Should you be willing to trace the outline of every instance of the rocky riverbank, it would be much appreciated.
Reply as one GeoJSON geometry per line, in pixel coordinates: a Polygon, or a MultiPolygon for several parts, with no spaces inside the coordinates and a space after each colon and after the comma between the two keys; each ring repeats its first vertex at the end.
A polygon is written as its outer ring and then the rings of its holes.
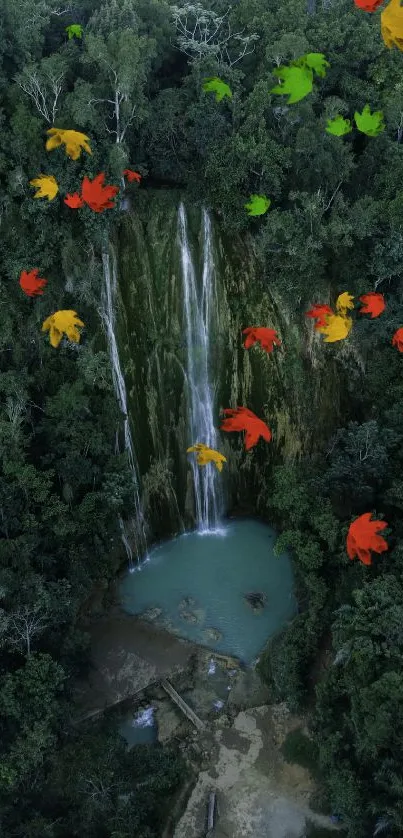
{"type": "Polygon", "coordinates": [[[180,694],[206,724],[206,731],[197,732],[159,686],[152,687],[143,695],[143,706],[153,706],[158,727],[158,738],[161,743],[176,742],[185,758],[194,779],[192,784],[187,783],[187,790],[176,813],[176,825],[170,824],[164,838],[201,838],[205,833],[206,809],[209,791],[216,790],[219,814],[214,838],[303,838],[312,824],[332,834],[337,831],[327,816],[318,814],[310,808],[310,799],[316,787],[308,769],[284,762],[281,746],[289,731],[304,725],[304,720],[290,714],[285,705],[270,705],[268,692],[254,668],[227,668],[207,650],[201,650],[191,677],[183,675],[173,684],[180,694]]]}

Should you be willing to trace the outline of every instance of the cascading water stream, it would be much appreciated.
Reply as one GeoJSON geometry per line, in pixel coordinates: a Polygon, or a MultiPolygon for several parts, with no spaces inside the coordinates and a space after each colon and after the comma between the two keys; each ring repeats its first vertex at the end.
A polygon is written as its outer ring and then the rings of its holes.
{"type": "MultiPolygon", "coordinates": [[[[112,267],[111,272],[109,249],[105,247],[102,254],[104,277],[104,285],[101,298],[102,307],[99,312],[106,332],[111,362],[114,387],[120,408],[125,417],[124,424],[124,446],[127,454],[132,477],[135,508],[135,520],[132,525],[135,532],[135,546],[137,563],[138,567],[140,556],[145,556],[147,552],[147,545],[144,516],[141,503],[138,476],[138,468],[133,445],[128,415],[126,387],[121,368],[115,333],[115,303],[117,288],[117,270],[115,254],[113,252],[112,267]]],[[[119,521],[123,541],[129,562],[129,570],[134,571],[133,555],[124,523],[120,516],[119,521]]]]}
{"type": "MultiPolygon", "coordinates": [[[[211,332],[212,309],[211,303],[216,294],[214,261],[213,257],[211,223],[208,213],[203,209],[203,265],[201,290],[199,294],[195,268],[190,249],[184,205],[180,203],[178,214],[178,227],[182,266],[184,309],[186,330],[188,398],[189,402],[189,446],[199,442],[211,448],[217,448],[217,436],[213,419],[213,398],[212,389],[209,379],[209,340],[211,332]]],[[[192,457],[192,465],[196,511],[196,524],[199,534],[222,532],[220,525],[220,514],[222,510],[222,502],[217,470],[212,462],[202,467],[197,465],[196,458],[192,457]]]]}

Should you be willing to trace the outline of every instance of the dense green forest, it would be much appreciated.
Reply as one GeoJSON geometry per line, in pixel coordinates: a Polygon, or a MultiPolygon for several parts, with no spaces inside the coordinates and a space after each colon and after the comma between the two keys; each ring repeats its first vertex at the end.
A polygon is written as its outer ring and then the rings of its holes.
{"type": "Polygon", "coordinates": [[[264,276],[292,318],[311,305],[347,290],[355,296],[376,289],[385,294],[388,309],[374,322],[358,317],[347,344],[324,345],[345,383],[343,422],[331,436],[295,461],[268,467],[262,458],[262,482],[254,511],[280,529],[280,547],[292,548],[300,603],[299,615],[262,658],[261,673],[277,698],[286,699],[293,710],[309,710],[328,806],[342,815],[349,838],[403,834],[403,576],[403,422],[403,358],[391,343],[392,333],[403,324],[401,268],[403,256],[403,54],[386,48],[380,36],[379,14],[364,14],[349,0],[236,0],[172,6],[164,0],[87,0],[62,6],[55,0],[0,0],[0,235],[1,278],[0,402],[0,832],[7,838],[68,838],[84,833],[97,838],[160,838],[167,800],[183,778],[184,765],[170,748],[136,748],[129,752],[108,723],[78,731],[69,724],[73,679],[88,667],[88,639],[78,620],[96,583],[112,579],[122,558],[118,517],[132,513],[131,475],[125,455],[115,454],[115,434],[123,420],[116,403],[107,351],[95,343],[102,275],[101,245],[118,220],[120,205],[104,214],[74,214],[60,201],[34,201],[29,181],[41,172],[54,174],[63,193],[74,192],[78,178],[105,170],[108,182],[119,183],[125,165],[142,173],[144,186],[130,185],[128,191],[146,201],[147,189],[180,188],[189,200],[206,202],[229,233],[253,231],[265,267],[264,276]],[[273,69],[310,51],[324,53],[331,66],[309,96],[293,106],[267,91],[277,82],[273,69]],[[371,510],[386,521],[389,550],[367,567],[346,557],[345,539],[352,518],[371,510]],[[355,130],[342,139],[325,133],[326,120],[340,113],[350,118],[367,104],[385,113],[386,131],[371,139],[355,130]],[[50,312],[60,309],[77,309],[86,326],[79,348],[65,340],[55,352],[40,327],[50,312]],[[45,152],[46,130],[54,124],[90,134],[93,152],[72,164],[63,154],[45,152]],[[19,272],[37,266],[48,281],[46,298],[29,299],[20,292],[19,272]],[[230,85],[234,96],[219,103],[202,91],[202,81],[216,75],[230,85]],[[264,218],[249,219],[243,206],[251,193],[267,194],[273,203],[264,218]],[[64,28],[73,22],[83,25],[83,37],[68,39],[64,28]],[[333,649],[330,666],[318,666],[326,648],[333,649]]]}

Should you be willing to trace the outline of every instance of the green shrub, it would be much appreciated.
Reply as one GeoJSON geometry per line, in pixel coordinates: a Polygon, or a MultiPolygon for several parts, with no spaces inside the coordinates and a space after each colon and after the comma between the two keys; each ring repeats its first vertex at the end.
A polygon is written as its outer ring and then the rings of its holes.
{"type": "Polygon", "coordinates": [[[316,744],[303,733],[301,727],[289,732],[281,748],[281,751],[286,761],[290,763],[296,763],[308,769],[316,778],[318,771],[318,750],[316,744]]]}

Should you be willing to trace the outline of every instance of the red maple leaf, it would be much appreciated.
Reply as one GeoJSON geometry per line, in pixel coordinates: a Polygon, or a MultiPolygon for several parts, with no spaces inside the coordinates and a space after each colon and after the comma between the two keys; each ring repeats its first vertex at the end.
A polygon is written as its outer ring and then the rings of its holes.
{"type": "Polygon", "coordinates": [[[262,348],[269,353],[273,351],[273,344],[280,346],[281,342],[278,337],[277,332],[273,329],[265,327],[248,327],[243,330],[243,334],[247,335],[243,348],[248,349],[256,343],[259,342],[262,348]]]}
{"type": "Polygon", "coordinates": [[[127,178],[129,182],[131,182],[135,180],[139,183],[142,177],[139,173],[138,173],[130,169],[126,169],[122,171],[124,172],[123,173],[127,178]]]}
{"type": "Polygon", "coordinates": [[[91,181],[86,177],[83,179],[81,192],[82,198],[93,211],[98,212],[102,212],[108,208],[114,208],[115,204],[110,200],[119,192],[119,188],[111,185],[107,186],[103,185],[105,177],[104,171],[91,181]]]}
{"type": "Polygon", "coordinates": [[[359,297],[359,301],[363,304],[362,308],[359,310],[359,314],[370,314],[372,319],[380,315],[384,310],[386,308],[383,294],[372,292],[368,293],[359,297]]]}
{"type": "Polygon", "coordinates": [[[327,322],[327,316],[333,315],[333,311],[328,305],[320,304],[315,305],[307,312],[305,316],[315,319],[317,321],[315,324],[315,330],[326,326],[327,322]]]}
{"type": "Polygon", "coordinates": [[[355,5],[359,8],[365,11],[370,13],[376,11],[377,8],[382,4],[383,0],[354,0],[355,5]]]}
{"type": "Polygon", "coordinates": [[[385,529],[389,525],[384,521],[374,520],[370,521],[372,513],[365,513],[352,522],[349,528],[346,545],[349,558],[353,559],[357,556],[363,564],[368,565],[372,564],[371,557],[371,550],[377,553],[381,553],[388,549],[388,545],[384,538],[376,533],[385,529]]]}
{"type": "Polygon", "coordinates": [[[225,409],[221,412],[228,417],[221,424],[220,429],[227,432],[236,431],[245,431],[245,449],[248,450],[256,445],[261,436],[265,441],[270,442],[272,435],[270,430],[264,421],[260,419],[251,411],[245,407],[238,407],[234,409],[225,409]]]}
{"type": "Polygon", "coordinates": [[[64,203],[71,208],[75,208],[74,209],[82,207],[85,204],[79,193],[76,192],[72,194],[68,194],[64,199],[64,203]]]}
{"type": "Polygon", "coordinates": [[[42,278],[38,278],[39,269],[35,268],[28,272],[26,271],[22,271],[19,279],[19,283],[23,291],[29,296],[43,295],[43,287],[47,284],[47,280],[42,278]]]}
{"type": "Polygon", "coordinates": [[[392,345],[397,347],[397,348],[399,352],[403,352],[403,327],[402,327],[397,330],[393,336],[392,341],[392,345]]]}

